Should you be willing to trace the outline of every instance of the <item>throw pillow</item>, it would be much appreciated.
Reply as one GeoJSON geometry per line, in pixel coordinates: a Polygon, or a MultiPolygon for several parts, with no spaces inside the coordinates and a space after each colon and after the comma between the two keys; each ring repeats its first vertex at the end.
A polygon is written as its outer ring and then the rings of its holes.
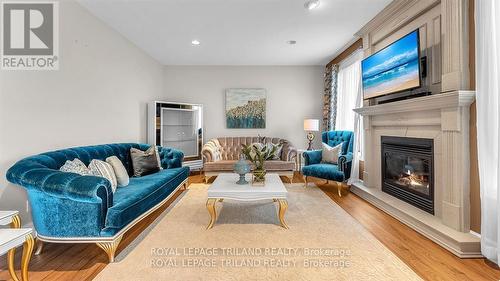
{"type": "Polygon", "coordinates": [[[158,149],[158,147],[156,146],[154,146],[155,148],[156,157],[158,164],[160,170],[163,169],[161,163],[160,155],[158,149]]]}
{"type": "Polygon", "coordinates": [[[129,176],[126,169],[123,164],[118,157],[114,156],[113,156],[106,158],[106,162],[111,165],[114,171],[117,181],[118,188],[119,187],[127,186],[129,183],[129,176]]]}
{"type": "Polygon", "coordinates": [[[264,144],[262,143],[261,143],[255,142],[257,143],[252,143],[252,146],[256,148],[257,149],[261,150],[263,148],[264,144]]]}
{"type": "Polygon", "coordinates": [[[117,180],[112,166],[106,162],[101,160],[100,160],[95,159],[90,162],[89,166],[90,172],[91,170],[92,175],[106,178],[110,181],[113,194],[116,190],[117,184],[117,180]]]}
{"type": "Polygon", "coordinates": [[[324,143],[322,143],[322,162],[326,163],[337,164],[338,164],[338,159],[341,154],[342,150],[342,143],[339,144],[333,147],[330,146],[324,143]]]}
{"type": "Polygon", "coordinates": [[[130,149],[131,156],[134,175],[134,177],[138,177],[154,173],[160,170],[160,165],[159,167],[158,159],[156,156],[156,151],[155,146],[151,146],[148,150],[144,151],[134,148],[130,149]]]}
{"type": "Polygon", "coordinates": [[[68,160],[65,163],[59,170],[65,172],[69,172],[76,173],[82,175],[91,175],[90,171],[84,163],[80,160],[76,158],[72,161],[68,160]]]}
{"type": "Polygon", "coordinates": [[[275,152],[274,152],[272,160],[280,160],[281,158],[282,151],[283,145],[281,144],[274,144],[270,143],[271,147],[268,149],[272,149],[273,146],[277,147],[276,148],[275,152]]]}

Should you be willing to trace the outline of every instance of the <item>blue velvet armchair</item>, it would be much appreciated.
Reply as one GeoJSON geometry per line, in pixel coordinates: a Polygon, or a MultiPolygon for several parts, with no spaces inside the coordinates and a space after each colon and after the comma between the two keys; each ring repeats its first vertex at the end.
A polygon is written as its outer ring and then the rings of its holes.
{"type": "Polygon", "coordinates": [[[305,177],[305,184],[307,188],[308,176],[329,180],[336,181],[339,196],[341,196],[341,191],[342,183],[346,181],[350,178],[351,165],[353,157],[353,147],[354,135],[352,131],[329,131],[322,133],[322,142],[327,144],[332,147],[342,143],[342,151],[337,164],[325,163],[322,162],[322,150],[313,150],[304,152],[305,165],[302,169],[302,172],[305,177]]]}

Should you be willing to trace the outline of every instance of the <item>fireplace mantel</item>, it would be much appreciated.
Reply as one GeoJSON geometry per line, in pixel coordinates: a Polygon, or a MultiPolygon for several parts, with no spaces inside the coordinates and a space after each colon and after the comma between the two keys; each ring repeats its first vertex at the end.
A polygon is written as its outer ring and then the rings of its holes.
{"type": "Polygon", "coordinates": [[[469,108],[475,97],[475,91],[454,91],[406,100],[354,109],[358,113],[363,116],[364,136],[364,158],[365,162],[364,181],[353,184],[352,191],[449,250],[460,257],[471,257],[480,256],[480,249],[479,238],[470,233],[469,148],[469,108]],[[425,212],[383,192],[381,188],[381,136],[407,137],[432,139],[434,143],[435,211],[434,215],[425,212]]]}
{"type": "Polygon", "coordinates": [[[475,99],[475,91],[454,91],[452,92],[444,93],[432,95],[405,100],[389,103],[371,106],[367,106],[355,109],[353,110],[363,116],[377,115],[386,114],[419,111],[447,108],[456,108],[466,106],[470,106],[475,99]]]}

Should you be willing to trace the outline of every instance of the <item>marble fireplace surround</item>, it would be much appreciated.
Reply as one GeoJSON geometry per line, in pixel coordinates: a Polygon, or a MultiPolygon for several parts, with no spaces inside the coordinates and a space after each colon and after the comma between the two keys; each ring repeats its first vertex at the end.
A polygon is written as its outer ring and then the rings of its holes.
{"type": "Polygon", "coordinates": [[[470,217],[469,166],[469,108],[475,97],[475,93],[471,91],[453,91],[422,97],[373,106],[366,106],[353,110],[363,116],[364,126],[364,150],[365,170],[363,175],[364,181],[357,182],[352,185],[351,191],[450,251],[460,257],[480,257],[480,237],[470,232],[469,215],[470,217]],[[427,138],[434,140],[434,185],[435,215],[430,214],[390,195],[381,191],[381,136],[389,136],[427,138]]]}

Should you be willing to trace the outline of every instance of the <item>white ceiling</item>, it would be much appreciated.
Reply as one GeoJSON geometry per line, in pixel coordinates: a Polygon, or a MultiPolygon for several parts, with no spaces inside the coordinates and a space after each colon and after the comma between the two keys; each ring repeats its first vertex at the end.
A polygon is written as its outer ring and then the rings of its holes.
{"type": "Polygon", "coordinates": [[[321,0],[321,6],[314,10],[305,10],[304,5],[305,0],[144,0],[78,0],[81,4],[94,14],[163,64],[168,65],[324,65],[347,43],[353,39],[353,34],[385,7],[392,0],[321,0]],[[192,47],[191,43],[195,39],[199,40],[202,45],[192,47]],[[297,40],[297,45],[287,45],[288,40],[297,40]]]}

